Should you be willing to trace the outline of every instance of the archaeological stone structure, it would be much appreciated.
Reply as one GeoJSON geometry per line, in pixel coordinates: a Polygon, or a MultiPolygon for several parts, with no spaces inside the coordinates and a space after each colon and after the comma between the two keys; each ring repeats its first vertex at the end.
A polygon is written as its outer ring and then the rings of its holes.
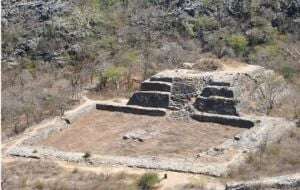
{"type": "Polygon", "coordinates": [[[253,122],[243,117],[246,114],[254,114],[258,111],[263,113],[263,109],[257,110],[250,107],[254,102],[261,106],[263,103],[257,101],[258,91],[258,85],[264,86],[263,81],[266,81],[266,77],[269,77],[274,74],[273,71],[267,70],[259,66],[255,66],[247,65],[246,68],[235,70],[228,69],[205,72],[189,69],[185,69],[167,70],[159,73],[153,76],[141,83],[140,90],[135,92],[129,100],[126,106],[117,106],[102,104],[97,105],[97,109],[125,112],[130,113],[154,115],[164,115],[164,110],[170,110],[195,119],[199,121],[219,123],[248,128],[254,126],[253,122]]]}
{"type": "MultiPolygon", "coordinates": [[[[267,141],[271,143],[276,141],[295,127],[295,122],[281,118],[277,118],[262,116],[257,116],[257,113],[264,114],[265,110],[259,96],[268,78],[274,75],[273,71],[267,70],[259,66],[245,65],[238,68],[233,67],[207,72],[190,69],[184,69],[166,70],[157,74],[142,82],[139,91],[134,92],[130,99],[122,102],[86,100],[86,103],[66,113],[64,117],[68,119],[71,124],[66,124],[63,120],[56,118],[36,130],[29,131],[27,135],[14,146],[7,148],[8,155],[34,158],[55,159],[79,163],[86,163],[93,165],[109,164],[150,169],[154,169],[203,174],[214,176],[225,176],[229,174],[232,167],[241,165],[246,159],[248,153],[258,151],[262,144],[267,141]],[[95,109],[113,112],[119,112],[146,115],[153,117],[161,117],[169,121],[173,119],[192,119],[200,122],[215,123],[220,127],[231,127],[235,129],[239,128],[242,132],[226,139],[223,143],[204,150],[195,151],[193,157],[165,157],[161,155],[146,155],[132,156],[93,154],[87,159],[84,157],[85,153],[81,152],[64,151],[53,147],[41,146],[39,142],[68,128],[72,128],[72,123],[95,109]]],[[[155,139],[160,131],[147,131],[147,126],[139,132],[130,130],[122,133],[117,144],[135,142],[145,144],[150,137],[155,139]]]]}

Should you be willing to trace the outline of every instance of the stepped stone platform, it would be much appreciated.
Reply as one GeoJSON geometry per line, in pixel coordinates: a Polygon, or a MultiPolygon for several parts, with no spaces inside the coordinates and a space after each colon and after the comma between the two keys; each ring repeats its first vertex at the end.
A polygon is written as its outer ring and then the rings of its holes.
{"type": "Polygon", "coordinates": [[[158,91],[167,92],[171,92],[172,88],[172,83],[168,82],[158,81],[151,81],[147,80],[143,82],[142,82],[140,90],[143,91],[158,91]]]}
{"type": "Polygon", "coordinates": [[[237,116],[238,114],[235,107],[236,103],[236,101],[230,98],[228,98],[217,96],[203,97],[201,96],[197,98],[194,104],[195,108],[199,110],[199,111],[211,113],[227,115],[235,115],[237,116]]]}
{"type": "Polygon", "coordinates": [[[139,92],[135,92],[128,102],[127,104],[130,105],[136,105],[146,107],[156,107],[165,108],[169,107],[170,100],[171,96],[170,92],[154,91],[137,91],[139,92]]]}

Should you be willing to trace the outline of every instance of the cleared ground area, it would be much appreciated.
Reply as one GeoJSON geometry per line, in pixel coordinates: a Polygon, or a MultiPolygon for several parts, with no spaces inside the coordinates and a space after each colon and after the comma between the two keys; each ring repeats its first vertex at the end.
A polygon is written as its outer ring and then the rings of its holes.
{"type": "Polygon", "coordinates": [[[38,143],[38,145],[50,146],[64,151],[85,152],[100,154],[104,155],[135,156],[147,155],[156,156],[165,156],[188,157],[195,156],[196,154],[209,148],[220,144],[229,138],[233,138],[234,135],[240,133],[244,129],[212,123],[202,123],[192,120],[188,121],[176,121],[166,117],[155,117],[104,111],[94,110],[71,124],[71,127],[53,135],[43,141],[38,143]]]}

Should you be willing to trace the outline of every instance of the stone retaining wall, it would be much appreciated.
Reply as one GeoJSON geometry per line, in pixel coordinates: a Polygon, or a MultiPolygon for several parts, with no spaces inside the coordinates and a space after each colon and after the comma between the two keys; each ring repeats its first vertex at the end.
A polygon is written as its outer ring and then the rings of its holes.
{"type": "Polygon", "coordinates": [[[166,114],[166,110],[162,108],[150,108],[138,106],[128,105],[121,105],[103,104],[98,104],[100,103],[96,104],[96,109],[110,111],[122,112],[127,113],[137,114],[155,116],[165,116],[166,114]]]}
{"type": "Polygon", "coordinates": [[[196,120],[202,122],[209,122],[222,124],[227,125],[244,128],[249,128],[253,127],[255,123],[249,119],[243,117],[231,116],[227,115],[225,116],[222,115],[199,112],[197,112],[193,114],[192,113],[191,117],[196,120]]]}
{"type": "Polygon", "coordinates": [[[226,186],[225,190],[243,190],[262,189],[270,188],[281,189],[300,189],[300,173],[296,173],[296,174],[282,176],[270,177],[257,180],[248,181],[244,181],[227,183],[226,186]]]}

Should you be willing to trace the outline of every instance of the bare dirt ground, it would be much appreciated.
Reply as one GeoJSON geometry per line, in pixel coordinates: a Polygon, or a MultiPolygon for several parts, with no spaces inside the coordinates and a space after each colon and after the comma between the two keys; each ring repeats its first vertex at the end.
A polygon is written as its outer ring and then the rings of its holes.
{"type": "Polygon", "coordinates": [[[134,174],[127,174],[122,172],[114,173],[98,173],[75,168],[69,170],[62,167],[54,162],[49,161],[31,160],[21,160],[9,162],[5,164],[2,170],[2,190],[17,190],[22,189],[26,190],[35,189],[39,190],[42,189],[65,189],[71,190],[106,189],[114,190],[121,189],[138,189],[136,183],[138,175],[134,174]]]}
{"type": "Polygon", "coordinates": [[[243,129],[211,123],[200,123],[192,120],[188,122],[171,120],[164,117],[154,117],[104,111],[93,110],[87,116],[79,119],[69,128],[57,134],[51,136],[47,139],[37,144],[52,147],[65,151],[86,152],[100,154],[111,155],[138,156],[142,155],[188,157],[194,156],[201,151],[206,150],[211,147],[219,145],[227,139],[232,137],[236,134],[240,133],[243,129]],[[145,140],[142,142],[131,139],[124,140],[122,137],[126,134],[132,132],[134,133],[138,131],[144,132],[145,140]]]}

